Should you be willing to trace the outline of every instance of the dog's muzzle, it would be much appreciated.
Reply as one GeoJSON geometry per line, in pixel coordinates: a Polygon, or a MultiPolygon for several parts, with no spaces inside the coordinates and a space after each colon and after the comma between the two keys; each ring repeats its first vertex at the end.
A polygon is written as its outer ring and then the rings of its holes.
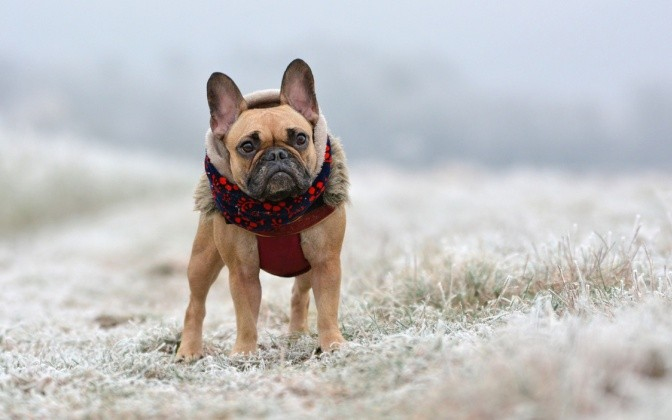
{"type": "Polygon", "coordinates": [[[304,193],[310,185],[309,175],[305,167],[299,162],[297,158],[285,149],[280,147],[273,147],[266,150],[259,160],[259,162],[250,174],[250,181],[247,186],[250,194],[261,200],[272,201],[277,201],[304,193]]]}

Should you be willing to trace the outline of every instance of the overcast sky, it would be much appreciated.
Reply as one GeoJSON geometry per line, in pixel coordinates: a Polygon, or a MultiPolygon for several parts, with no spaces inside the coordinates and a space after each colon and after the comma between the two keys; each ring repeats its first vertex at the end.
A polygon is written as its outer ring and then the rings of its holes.
{"type": "MultiPolygon", "coordinates": [[[[426,61],[428,67],[442,63],[483,96],[530,98],[569,104],[587,102],[599,105],[600,111],[616,119],[630,104],[634,90],[672,86],[672,1],[574,1],[509,0],[505,1],[349,1],[329,2],[307,1],[198,1],[182,2],[118,0],[114,1],[71,0],[62,2],[21,0],[0,0],[0,64],[28,66],[46,78],[53,72],[74,70],[83,74],[108,69],[112,78],[120,70],[146,83],[182,65],[197,73],[199,95],[207,75],[216,70],[232,74],[244,92],[264,87],[276,87],[283,67],[296,56],[311,62],[317,46],[323,46],[322,57],[338,56],[339,48],[352,48],[381,57],[409,57],[420,66],[426,61]],[[247,61],[242,69],[236,60],[249,55],[266,58],[257,69],[247,61]]],[[[190,86],[185,79],[185,89],[195,90],[197,85],[190,86]]]]}
{"type": "Polygon", "coordinates": [[[45,62],[86,62],[113,57],[136,62],[139,69],[174,51],[184,52],[200,62],[244,48],[272,49],[292,45],[300,56],[302,45],[314,41],[353,44],[394,55],[402,51],[413,51],[445,58],[476,83],[497,90],[542,92],[555,95],[595,95],[606,97],[619,94],[630,86],[651,80],[672,83],[672,1],[549,1],[527,0],[490,1],[350,1],[328,2],[309,1],[257,2],[198,1],[184,2],[144,1],[103,1],[75,0],[63,2],[22,0],[18,1],[3,0],[0,15],[0,52],[5,58],[22,57],[45,62]]]}

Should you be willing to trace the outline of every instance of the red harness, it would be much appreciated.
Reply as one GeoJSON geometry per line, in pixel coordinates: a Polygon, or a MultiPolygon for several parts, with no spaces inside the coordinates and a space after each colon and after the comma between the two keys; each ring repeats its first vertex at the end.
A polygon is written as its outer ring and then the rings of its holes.
{"type": "Polygon", "coordinates": [[[260,264],[260,268],[273,275],[284,277],[294,277],[308,272],[311,268],[310,264],[306,259],[301,246],[301,232],[319,223],[332,213],[336,208],[324,204],[308,212],[292,223],[280,226],[272,231],[257,234],[257,241],[260,264]]]}

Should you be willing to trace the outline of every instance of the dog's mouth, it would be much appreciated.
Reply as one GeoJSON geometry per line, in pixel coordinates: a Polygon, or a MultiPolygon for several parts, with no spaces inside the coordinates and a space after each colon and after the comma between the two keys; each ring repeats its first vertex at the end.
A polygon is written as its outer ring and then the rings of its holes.
{"type": "Polygon", "coordinates": [[[281,169],[275,171],[267,176],[265,184],[264,182],[265,199],[272,201],[277,201],[299,194],[296,176],[290,172],[281,169]]]}
{"type": "Polygon", "coordinates": [[[271,149],[266,155],[258,160],[258,162],[251,171],[248,178],[247,187],[249,195],[258,200],[263,201],[278,201],[297,196],[306,192],[310,186],[310,175],[304,165],[293,155],[275,149],[271,149]]]}
{"type": "Polygon", "coordinates": [[[256,176],[254,180],[247,185],[250,187],[250,195],[262,201],[278,201],[299,195],[305,192],[309,187],[308,182],[295,171],[282,165],[265,169],[266,173],[261,176],[256,176]]]}

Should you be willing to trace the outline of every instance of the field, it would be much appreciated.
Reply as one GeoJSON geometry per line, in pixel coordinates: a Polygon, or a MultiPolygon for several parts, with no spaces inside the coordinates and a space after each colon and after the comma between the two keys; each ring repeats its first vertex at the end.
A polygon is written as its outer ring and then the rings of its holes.
{"type": "Polygon", "coordinates": [[[672,276],[672,175],[656,173],[610,174],[557,172],[539,169],[493,170],[448,163],[445,168],[421,172],[360,164],[352,169],[352,200],[343,255],[344,277],[340,320],[348,345],[336,353],[316,354],[316,335],[291,341],[286,332],[291,281],[263,274],[264,295],[260,320],[260,349],[256,356],[231,358],[227,355],[234,341],[235,321],[224,272],[209,295],[205,331],[206,358],[190,365],[172,362],[188,297],[185,269],[198,215],[192,211],[191,190],[197,179],[200,162],[185,163],[110,152],[61,138],[47,144],[25,135],[17,148],[15,133],[1,133],[0,137],[0,418],[315,418],[668,418],[672,410],[672,276]]]}

